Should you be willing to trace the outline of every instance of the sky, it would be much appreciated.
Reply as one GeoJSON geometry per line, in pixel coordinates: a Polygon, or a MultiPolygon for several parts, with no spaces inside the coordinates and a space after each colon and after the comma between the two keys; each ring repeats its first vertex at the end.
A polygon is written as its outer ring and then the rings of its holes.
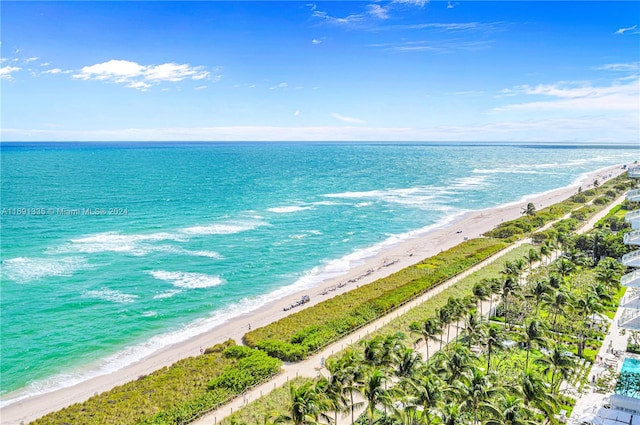
{"type": "Polygon", "coordinates": [[[0,8],[1,28],[1,137],[2,141],[475,141],[601,143],[636,143],[640,138],[640,2],[586,1],[426,1],[422,0],[368,1],[188,1],[176,2],[72,1],[2,1],[0,8]]]}

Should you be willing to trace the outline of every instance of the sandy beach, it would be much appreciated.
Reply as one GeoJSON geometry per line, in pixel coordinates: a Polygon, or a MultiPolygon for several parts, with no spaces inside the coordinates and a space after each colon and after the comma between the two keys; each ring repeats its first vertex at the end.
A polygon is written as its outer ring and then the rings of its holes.
{"type": "MultiPolygon", "coordinates": [[[[70,387],[20,400],[0,410],[1,423],[9,425],[25,423],[74,403],[81,402],[94,395],[169,365],[182,358],[198,355],[201,348],[208,347],[230,338],[240,342],[244,333],[251,327],[255,329],[297,311],[390,274],[456,245],[468,238],[475,238],[501,223],[518,217],[527,203],[531,202],[539,209],[559,202],[576,193],[578,185],[586,190],[595,179],[602,182],[623,172],[620,165],[595,171],[587,176],[578,184],[530,197],[503,207],[469,213],[446,226],[402,242],[367,259],[365,263],[352,269],[345,275],[326,281],[311,290],[292,294],[249,313],[232,319],[217,328],[179,344],[169,346],[139,361],[110,374],[99,376],[70,387]],[[283,308],[298,300],[305,294],[310,296],[310,302],[286,312],[283,308]]],[[[6,399],[16,395],[8,394],[6,399]]]]}

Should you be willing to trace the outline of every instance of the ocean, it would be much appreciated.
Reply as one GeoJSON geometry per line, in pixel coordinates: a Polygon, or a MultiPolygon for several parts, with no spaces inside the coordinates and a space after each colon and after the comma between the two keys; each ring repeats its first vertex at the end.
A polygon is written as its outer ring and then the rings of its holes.
{"type": "Polygon", "coordinates": [[[615,164],[630,163],[639,159],[638,147],[566,146],[501,144],[369,143],[1,143],[1,178],[0,388],[3,406],[24,395],[46,392],[118,369],[167,345],[184,340],[295,291],[312,288],[327,278],[339,276],[381,250],[450,222],[467,212],[521,201],[530,196],[580,182],[584,173],[615,164]]]}

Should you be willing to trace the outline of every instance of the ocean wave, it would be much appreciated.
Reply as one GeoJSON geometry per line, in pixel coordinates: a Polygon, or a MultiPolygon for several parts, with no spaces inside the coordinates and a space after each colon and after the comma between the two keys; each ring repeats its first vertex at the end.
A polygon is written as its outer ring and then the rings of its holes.
{"type": "Polygon", "coordinates": [[[2,275],[11,280],[20,283],[24,283],[48,277],[57,276],[72,276],[77,270],[86,269],[91,267],[85,258],[81,257],[62,257],[38,258],[19,257],[2,261],[2,275]]]}
{"type": "Polygon", "coordinates": [[[302,211],[312,209],[312,207],[308,206],[283,206],[285,207],[280,207],[268,208],[267,210],[271,212],[278,213],[289,213],[302,211]]]}
{"type": "Polygon", "coordinates": [[[122,304],[134,303],[139,297],[138,295],[127,294],[117,290],[108,289],[104,288],[106,289],[88,291],[83,293],[82,297],[87,298],[100,299],[106,301],[122,304]]]}
{"type": "Polygon", "coordinates": [[[180,288],[193,289],[213,287],[224,283],[224,280],[217,276],[213,276],[201,273],[181,272],[173,272],[161,270],[156,271],[149,271],[147,273],[156,279],[166,281],[180,288]]]}
{"type": "Polygon", "coordinates": [[[448,194],[453,192],[449,189],[437,187],[430,187],[425,187],[404,188],[396,189],[382,189],[358,192],[347,192],[323,194],[324,197],[357,200],[363,200],[353,205],[359,208],[370,205],[374,202],[378,201],[425,209],[431,209],[436,205],[444,203],[448,194]]]}
{"type": "Polygon", "coordinates": [[[56,252],[72,252],[93,253],[108,252],[125,253],[137,256],[143,256],[157,249],[153,244],[155,242],[168,241],[185,242],[188,240],[182,235],[164,232],[147,234],[123,234],[119,232],[105,232],[91,235],[80,238],[72,239],[67,244],[49,251],[56,252]]]}
{"type": "Polygon", "coordinates": [[[182,292],[181,290],[169,290],[153,296],[153,299],[164,299],[173,297],[173,296],[182,292]]]}
{"type": "Polygon", "coordinates": [[[255,229],[255,228],[269,224],[262,221],[246,221],[248,222],[238,221],[239,222],[217,223],[195,226],[181,229],[181,232],[187,235],[193,236],[208,235],[218,235],[233,234],[255,229]]]}

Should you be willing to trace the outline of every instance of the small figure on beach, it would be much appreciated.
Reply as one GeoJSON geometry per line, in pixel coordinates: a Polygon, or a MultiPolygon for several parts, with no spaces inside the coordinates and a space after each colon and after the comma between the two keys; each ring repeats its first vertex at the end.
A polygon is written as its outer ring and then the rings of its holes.
{"type": "Polygon", "coordinates": [[[248,325],[248,330],[251,330],[251,324],[248,325]]]}
{"type": "Polygon", "coordinates": [[[204,350],[202,346],[200,346],[200,354],[203,354],[204,352],[204,350]]]}

